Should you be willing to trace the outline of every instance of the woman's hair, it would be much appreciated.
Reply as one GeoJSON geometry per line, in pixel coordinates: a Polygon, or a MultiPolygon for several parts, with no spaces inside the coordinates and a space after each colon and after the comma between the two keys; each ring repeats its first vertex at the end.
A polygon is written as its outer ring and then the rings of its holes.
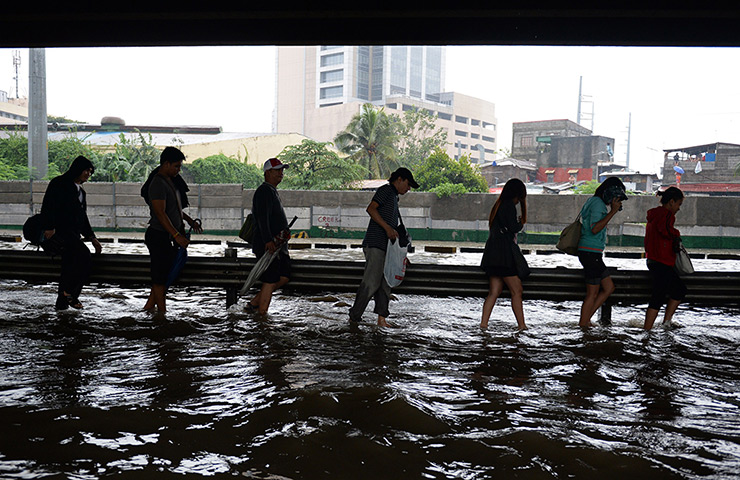
{"type": "Polygon", "coordinates": [[[626,188],[622,182],[618,177],[609,177],[604,180],[596,190],[593,196],[603,198],[604,191],[613,186],[617,186],[626,191],[626,188]]]}
{"type": "Polygon", "coordinates": [[[661,197],[660,201],[663,206],[672,200],[680,200],[684,198],[684,194],[679,188],[671,186],[664,191],[655,193],[657,196],[661,197]]]}
{"type": "Polygon", "coordinates": [[[522,217],[522,223],[526,223],[527,210],[526,205],[526,187],[521,180],[514,178],[508,180],[504,186],[501,193],[491,209],[489,216],[489,228],[493,222],[500,206],[503,201],[513,201],[516,197],[520,201],[522,217]]]}

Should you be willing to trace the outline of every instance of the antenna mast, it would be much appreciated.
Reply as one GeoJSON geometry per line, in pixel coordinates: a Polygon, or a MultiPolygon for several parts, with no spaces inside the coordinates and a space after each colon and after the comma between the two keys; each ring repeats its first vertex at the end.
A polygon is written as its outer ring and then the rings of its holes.
{"type": "Polygon", "coordinates": [[[15,78],[14,76],[15,83],[16,99],[20,98],[19,97],[19,69],[21,64],[21,60],[20,51],[14,49],[13,56],[12,60],[15,71],[15,78]]]}

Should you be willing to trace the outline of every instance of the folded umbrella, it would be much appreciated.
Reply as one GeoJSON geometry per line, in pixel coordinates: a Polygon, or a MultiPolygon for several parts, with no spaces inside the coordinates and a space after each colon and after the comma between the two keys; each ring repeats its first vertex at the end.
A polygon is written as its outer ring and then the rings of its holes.
{"type": "Polygon", "coordinates": [[[240,296],[244,295],[256,282],[258,278],[262,275],[279,253],[281,246],[287,242],[290,237],[290,233],[289,230],[297,219],[296,215],[286,229],[273,238],[276,248],[274,252],[270,252],[266,251],[251,270],[249,275],[239,293],[240,296]]]}
{"type": "MultiPolygon", "coordinates": [[[[187,249],[180,246],[178,249],[175,260],[168,275],[166,283],[166,288],[168,288],[172,285],[179,275],[182,269],[186,263],[188,258],[187,249]]],[[[186,236],[189,240],[192,231],[192,227],[187,232],[186,236]]],[[[201,219],[195,219],[194,223],[201,225],[201,219]]]]}

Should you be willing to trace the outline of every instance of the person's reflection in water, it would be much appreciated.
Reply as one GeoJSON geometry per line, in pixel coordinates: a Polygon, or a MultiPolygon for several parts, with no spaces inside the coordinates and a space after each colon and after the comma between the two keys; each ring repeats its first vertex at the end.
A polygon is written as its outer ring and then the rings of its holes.
{"type": "Polygon", "coordinates": [[[646,352],[645,361],[636,371],[634,380],[643,396],[641,413],[646,419],[659,420],[672,420],[681,415],[681,409],[676,400],[677,389],[671,382],[672,356],[666,353],[672,351],[675,345],[662,345],[657,352],[646,352]]]}
{"type": "Polygon", "coordinates": [[[92,343],[88,334],[78,331],[65,322],[60,322],[51,333],[56,336],[54,348],[59,352],[55,360],[49,362],[37,384],[39,394],[45,404],[63,408],[76,407],[85,402],[81,396],[87,385],[83,371],[89,369],[94,356],[89,349],[92,343]]]}

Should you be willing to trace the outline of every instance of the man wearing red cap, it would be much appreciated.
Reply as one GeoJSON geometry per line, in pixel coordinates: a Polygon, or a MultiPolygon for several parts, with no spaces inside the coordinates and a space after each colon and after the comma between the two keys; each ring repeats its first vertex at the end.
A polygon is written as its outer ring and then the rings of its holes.
{"type": "Polygon", "coordinates": [[[252,212],[255,220],[254,238],[252,244],[253,253],[259,258],[267,252],[272,253],[279,249],[278,256],[265,271],[260,278],[262,285],[260,291],[249,303],[246,307],[257,310],[262,315],[267,314],[273,292],[290,281],[290,259],[286,242],[279,247],[275,244],[274,238],[288,229],[288,222],[277,189],[278,184],[282,181],[284,169],[289,167],[276,158],[270,158],[263,164],[264,182],[254,191],[252,212]]]}

